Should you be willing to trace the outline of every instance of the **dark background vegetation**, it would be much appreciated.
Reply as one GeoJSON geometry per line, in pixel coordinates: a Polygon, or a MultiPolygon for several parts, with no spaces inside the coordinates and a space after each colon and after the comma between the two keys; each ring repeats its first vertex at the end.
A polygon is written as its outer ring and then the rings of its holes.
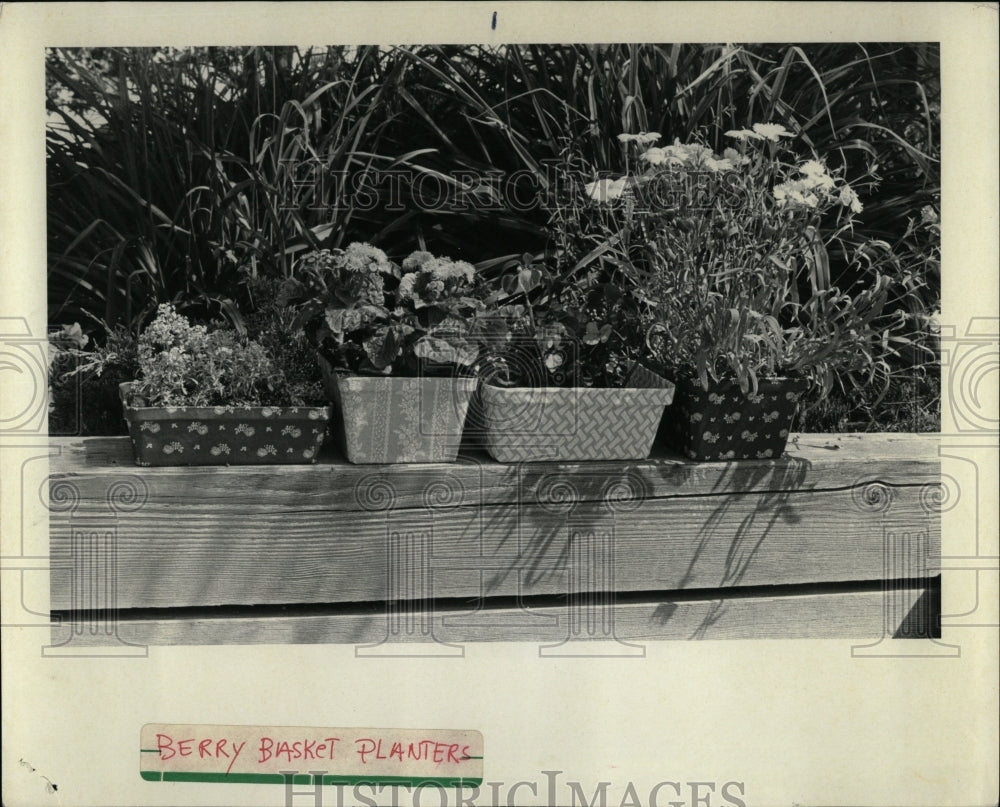
{"type": "MultiPolygon", "coordinates": [[[[800,45],[594,45],[358,47],[245,47],[51,50],[47,55],[48,296],[51,328],[80,323],[92,346],[140,330],[161,302],[172,302],[193,320],[226,319],[243,330],[273,301],[267,291],[292,272],[297,253],[367,240],[397,259],[417,247],[471,261],[487,273],[525,253],[538,254],[550,247],[551,167],[572,150],[597,171],[621,172],[623,153],[616,138],[622,132],[659,131],[665,144],[699,135],[721,151],[724,131],[766,121],[781,123],[833,168],[843,168],[866,206],[847,244],[873,240],[887,252],[895,290],[890,309],[904,312],[889,392],[880,400],[866,392],[835,395],[811,408],[799,429],[936,431],[939,421],[938,353],[932,318],[939,308],[940,89],[938,45],[921,43],[825,44],[800,45]],[[478,203],[430,210],[415,197],[423,189],[457,188],[460,181],[478,203]],[[382,172],[407,168],[414,180],[387,184],[382,172]]],[[[82,423],[75,418],[76,381],[54,384],[53,431],[119,432],[112,377],[84,383],[82,423]]],[[[832,277],[843,288],[866,283],[865,268],[833,254],[832,277]]]]}

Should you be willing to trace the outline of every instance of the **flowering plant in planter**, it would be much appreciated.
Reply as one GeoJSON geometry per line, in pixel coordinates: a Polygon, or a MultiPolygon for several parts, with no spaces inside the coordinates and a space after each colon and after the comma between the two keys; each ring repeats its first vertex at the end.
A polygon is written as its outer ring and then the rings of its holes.
{"type": "Polygon", "coordinates": [[[673,385],[637,363],[622,330],[631,306],[628,297],[614,283],[574,279],[528,263],[504,279],[504,290],[496,296],[499,304],[478,320],[477,333],[484,347],[478,373],[483,382],[479,403],[488,452],[499,461],[626,459],[640,459],[648,455],[663,409],[672,399],[673,385]],[[608,417],[614,414],[617,428],[608,429],[608,417]]]}
{"type": "Polygon", "coordinates": [[[79,371],[98,375],[126,360],[136,365],[136,380],[120,384],[119,391],[138,465],[240,464],[313,462],[324,439],[329,410],[302,395],[303,390],[292,383],[260,342],[239,336],[233,329],[193,325],[169,303],[158,307],[156,318],[143,330],[126,357],[114,343],[88,354],[79,371]]]}
{"type": "Polygon", "coordinates": [[[472,323],[484,305],[485,289],[471,264],[416,250],[397,266],[382,250],[367,244],[353,243],[343,250],[317,250],[299,259],[295,277],[285,282],[279,299],[297,310],[296,323],[304,329],[319,354],[330,396],[343,415],[342,446],[351,462],[414,462],[454,460],[469,399],[476,383],[470,372],[478,357],[478,344],[470,336],[472,323]]]}
{"type": "Polygon", "coordinates": [[[786,144],[793,135],[778,124],[755,124],[752,128],[726,132],[736,145],[719,155],[701,142],[654,147],[655,134],[622,135],[633,169],[622,178],[595,182],[587,189],[597,205],[611,207],[619,227],[604,234],[633,269],[647,298],[648,345],[653,358],[679,383],[678,405],[690,428],[685,431],[675,422],[675,443],[690,456],[715,459],[780,455],[794,408],[807,383],[826,394],[833,385],[875,383],[884,367],[887,323],[880,316],[890,290],[890,280],[878,273],[878,245],[867,245],[850,259],[866,265],[869,284],[840,289],[831,279],[827,249],[863,209],[860,199],[844,178],[817,159],[797,160],[786,144]],[[774,394],[793,407],[775,407],[757,414],[744,414],[739,408],[766,394],[760,388],[776,379],[795,379],[794,387],[774,394]],[[730,405],[729,426],[740,425],[734,434],[721,435],[706,424],[720,422],[720,414],[690,411],[696,399],[730,405]],[[695,446],[694,434],[709,436],[705,451],[695,446]],[[767,430],[748,426],[748,417],[758,425],[766,414],[767,430]],[[763,433],[777,436],[765,444],[763,433]]]}
{"type": "Polygon", "coordinates": [[[470,324],[482,306],[482,288],[470,263],[436,257],[426,251],[415,251],[397,267],[382,250],[367,244],[353,243],[344,250],[320,250],[309,253],[299,260],[295,277],[285,282],[280,299],[299,308],[297,321],[333,368],[357,374],[409,376],[445,372],[451,375],[453,367],[470,367],[477,358],[477,344],[468,338],[470,324]]]}

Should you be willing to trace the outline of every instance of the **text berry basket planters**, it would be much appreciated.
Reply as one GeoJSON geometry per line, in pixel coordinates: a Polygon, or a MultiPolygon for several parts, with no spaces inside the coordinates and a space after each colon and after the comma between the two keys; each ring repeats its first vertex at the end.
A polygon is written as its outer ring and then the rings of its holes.
{"type": "Polygon", "coordinates": [[[353,376],[336,373],[321,359],[325,387],[337,413],[333,433],[338,446],[352,464],[452,462],[456,460],[470,399],[476,387],[476,379],[465,377],[395,377],[353,376]]]}
{"type": "Polygon", "coordinates": [[[808,386],[803,379],[760,380],[756,393],[743,393],[736,382],[727,382],[713,385],[706,391],[696,379],[682,376],[676,378],[677,394],[671,417],[662,422],[658,438],[688,458],[699,462],[779,458],[786,446],[790,426],[799,400],[808,386]]]}
{"type": "Polygon", "coordinates": [[[524,387],[504,388],[485,383],[481,390],[482,416],[485,428],[485,442],[488,453],[498,462],[617,460],[643,459],[648,456],[664,409],[673,400],[674,384],[642,367],[636,365],[630,374],[627,386],[620,388],[538,388],[524,387]]]}
{"type": "Polygon", "coordinates": [[[315,462],[324,439],[330,415],[329,407],[306,406],[292,407],[227,406],[207,407],[147,407],[130,405],[130,383],[122,383],[119,390],[136,462],[140,466],[226,465],[275,464],[306,464],[315,462]]]}

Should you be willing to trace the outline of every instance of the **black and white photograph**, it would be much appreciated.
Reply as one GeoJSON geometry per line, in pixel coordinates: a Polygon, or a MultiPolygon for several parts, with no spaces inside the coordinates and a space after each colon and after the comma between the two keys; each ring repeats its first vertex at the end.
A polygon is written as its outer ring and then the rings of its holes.
{"type": "Polygon", "coordinates": [[[994,804],[997,796],[997,378],[997,61],[995,4],[954,4],[955,29],[916,4],[589,3],[291,4],[288,21],[271,5],[247,3],[226,26],[231,4],[157,4],[147,26],[139,4],[59,4],[67,19],[54,22],[34,3],[4,21],[4,108],[27,107],[5,130],[3,220],[0,447],[3,451],[4,690],[38,687],[4,715],[4,804],[534,804],[547,805],[994,804]],[[51,734],[61,698],[72,702],[68,738],[97,726],[93,745],[51,734]],[[988,71],[957,94],[971,63],[988,71]]]}

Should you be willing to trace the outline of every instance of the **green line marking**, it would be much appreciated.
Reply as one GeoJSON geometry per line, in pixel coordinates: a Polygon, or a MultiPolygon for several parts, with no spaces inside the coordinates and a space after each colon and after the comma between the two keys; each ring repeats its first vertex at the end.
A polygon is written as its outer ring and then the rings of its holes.
{"type": "Polygon", "coordinates": [[[338,784],[351,785],[370,785],[389,784],[414,786],[431,785],[449,788],[456,787],[479,787],[483,781],[481,777],[441,777],[341,775],[325,774],[320,775],[304,774],[287,775],[279,774],[224,773],[210,772],[140,771],[142,778],[149,781],[210,783],[267,784],[285,784],[289,782],[294,785],[334,785],[338,784]]]}
{"type": "Polygon", "coordinates": [[[141,753],[159,753],[161,749],[140,749],[141,753]]]}
{"type": "Polygon", "coordinates": [[[462,757],[463,760],[481,759],[485,759],[484,758],[483,756],[469,756],[467,755],[462,757]]]}

